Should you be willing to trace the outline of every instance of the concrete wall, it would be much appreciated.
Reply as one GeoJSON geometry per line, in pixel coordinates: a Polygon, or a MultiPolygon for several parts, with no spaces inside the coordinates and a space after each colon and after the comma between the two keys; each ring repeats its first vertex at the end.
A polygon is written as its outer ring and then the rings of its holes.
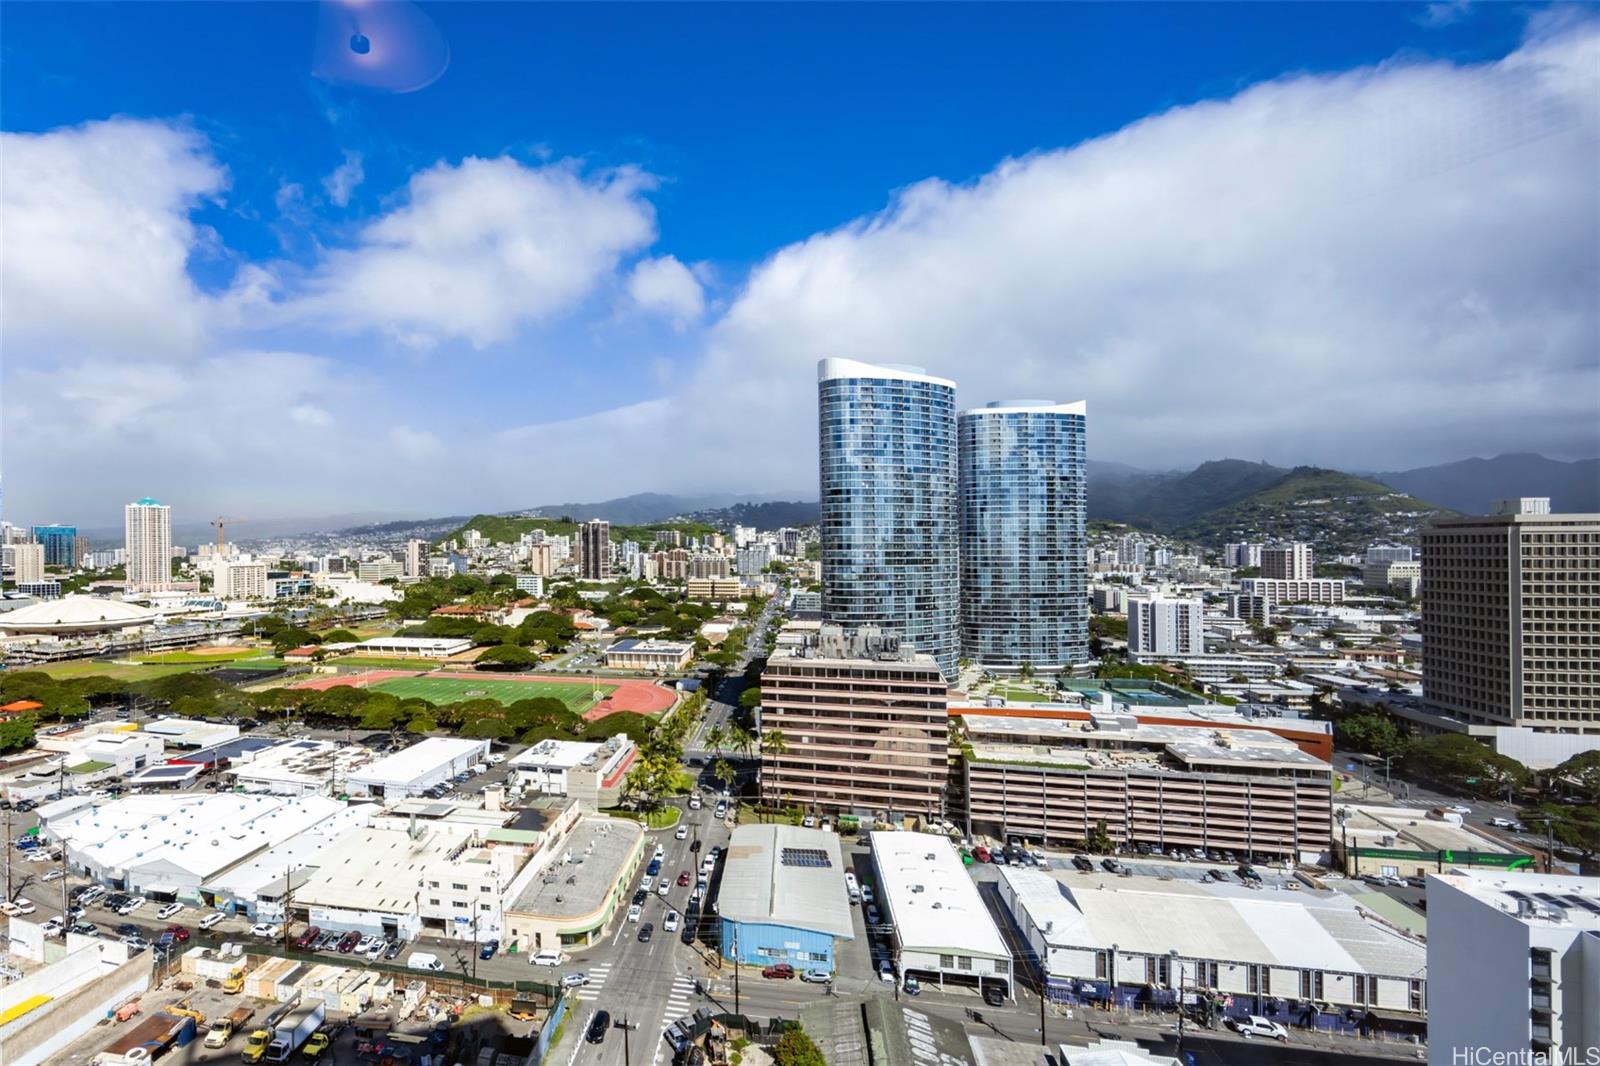
{"type": "Polygon", "coordinates": [[[1500,912],[1437,878],[1429,878],[1427,889],[1430,936],[1428,946],[1429,1066],[1459,1066],[1462,1049],[1481,1049],[1513,1055],[1527,1053],[1530,1039],[1529,995],[1530,967],[1528,929],[1516,917],[1500,912]]]}
{"type": "Polygon", "coordinates": [[[764,923],[740,923],[724,918],[722,922],[721,941],[724,958],[733,959],[734,943],[738,948],[738,962],[749,965],[766,966],[781,962],[789,963],[798,971],[815,968],[834,969],[834,941],[830,934],[818,931],[764,923]]]}
{"type": "MultiPolygon", "coordinates": [[[[92,1029],[104,1016],[127,999],[143,992],[149,987],[151,971],[149,955],[140,955],[112,967],[0,1029],[0,1062],[10,1066],[42,1066],[53,1061],[60,1051],[92,1029]]],[[[79,952],[90,958],[97,970],[104,965],[96,957],[97,951],[79,952]]]]}

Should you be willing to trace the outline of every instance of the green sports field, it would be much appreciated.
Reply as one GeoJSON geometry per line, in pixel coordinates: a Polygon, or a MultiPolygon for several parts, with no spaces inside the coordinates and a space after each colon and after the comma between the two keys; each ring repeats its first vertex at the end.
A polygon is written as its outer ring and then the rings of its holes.
{"type": "MultiPolygon", "coordinates": [[[[419,676],[384,680],[369,686],[403,699],[420,698],[438,704],[448,704],[476,698],[490,698],[507,705],[525,699],[552,698],[560,700],[576,713],[582,714],[596,703],[595,688],[585,682],[521,681],[480,677],[419,676]]],[[[615,686],[601,684],[596,688],[601,697],[614,690],[615,686]]]]}

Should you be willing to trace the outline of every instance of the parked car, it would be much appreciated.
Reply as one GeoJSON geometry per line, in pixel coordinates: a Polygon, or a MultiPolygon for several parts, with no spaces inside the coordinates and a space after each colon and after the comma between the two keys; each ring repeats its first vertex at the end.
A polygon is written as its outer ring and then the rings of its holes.
{"type": "Polygon", "coordinates": [[[671,887],[666,878],[662,878],[657,891],[659,896],[663,898],[667,897],[671,887]]]}
{"type": "Polygon", "coordinates": [[[208,914],[199,921],[198,927],[203,930],[209,930],[224,920],[225,916],[222,911],[214,911],[208,914]]]}
{"type": "Polygon", "coordinates": [[[982,990],[982,995],[986,1004],[997,1007],[1003,1006],[1005,999],[1005,991],[1001,984],[992,981],[983,983],[982,990]]]}
{"type": "Polygon", "coordinates": [[[895,977],[892,965],[887,958],[879,959],[878,970],[880,980],[891,985],[895,983],[895,977]]]}
{"type": "Polygon", "coordinates": [[[275,927],[270,923],[266,922],[260,922],[252,926],[249,932],[251,936],[269,938],[273,936],[273,931],[275,927]]]}
{"type": "Polygon", "coordinates": [[[989,863],[993,856],[987,847],[980,845],[972,849],[972,855],[975,860],[980,863],[989,863]]]}
{"type": "Polygon", "coordinates": [[[561,952],[552,950],[544,950],[533,955],[530,959],[530,964],[540,966],[558,966],[561,961],[561,952]]]}
{"type": "Polygon", "coordinates": [[[875,902],[874,892],[870,884],[861,884],[860,889],[861,900],[865,904],[870,905],[875,902]]]}
{"type": "Polygon", "coordinates": [[[362,936],[358,931],[348,931],[340,940],[337,945],[337,950],[343,954],[350,954],[361,940],[362,936]]]}
{"type": "Polygon", "coordinates": [[[325,932],[321,935],[316,943],[315,950],[322,951],[336,950],[338,945],[342,940],[345,934],[343,932],[334,930],[325,932]]]}
{"type": "Polygon", "coordinates": [[[642,916],[642,907],[637,903],[630,906],[627,915],[627,920],[631,922],[639,922],[642,916]]]}
{"type": "Polygon", "coordinates": [[[803,971],[800,975],[801,980],[808,983],[829,983],[832,979],[832,975],[827,969],[813,968],[803,971]]]}
{"type": "Polygon", "coordinates": [[[295,940],[295,947],[302,949],[313,948],[322,935],[322,930],[316,926],[308,926],[295,940]]]}
{"type": "Polygon", "coordinates": [[[763,978],[776,979],[793,979],[796,973],[792,965],[785,963],[779,963],[763,968],[762,973],[763,978]]]}
{"type": "Polygon", "coordinates": [[[647,874],[643,877],[640,888],[647,893],[654,889],[654,879],[652,875],[647,874]]]}
{"type": "Polygon", "coordinates": [[[865,912],[868,925],[875,925],[880,924],[880,913],[874,905],[868,905],[865,912]]]}
{"type": "Polygon", "coordinates": [[[483,960],[492,959],[498,951],[500,946],[500,941],[497,939],[492,939],[480,945],[479,958],[483,960]]]}
{"type": "Polygon", "coordinates": [[[146,899],[141,896],[136,896],[129,899],[116,909],[117,913],[125,916],[130,915],[139,909],[146,903],[146,899]]]}
{"type": "Polygon", "coordinates": [[[92,923],[84,922],[79,921],[71,926],[70,931],[79,935],[92,936],[99,936],[99,930],[97,926],[92,923]]]}
{"type": "Polygon", "coordinates": [[[1227,1023],[1244,1038],[1248,1039],[1258,1036],[1276,1039],[1284,1043],[1288,1043],[1288,1033],[1283,1025],[1260,1016],[1253,1015],[1242,1018],[1228,1018],[1227,1023]]]}
{"type": "Polygon", "coordinates": [[[41,882],[48,883],[61,879],[65,876],[64,872],[59,869],[53,869],[45,872],[41,878],[41,882]]]}
{"type": "Polygon", "coordinates": [[[171,935],[174,940],[179,943],[187,942],[191,936],[190,931],[184,926],[177,924],[171,924],[166,928],[165,933],[171,935]]]}
{"type": "Polygon", "coordinates": [[[183,904],[176,902],[171,902],[160,908],[157,913],[157,918],[161,920],[166,920],[180,913],[183,909],[183,904]]]}
{"type": "Polygon", "coordinates": [[[396,958],[402,949],[402,942],[397,939],[391,939],[386,942],[382,957],[386,960],[392,960],[396,958]]]}
{"type": "Polygon", "coordinates": [[[592,1044],[600,1044],[604,1041],[606,1033],[610,1026],[610,1017],[608,1012],[602,1009],[597,1011],[592,1018],[585,1035],[586,1042],[592,1044]]]}

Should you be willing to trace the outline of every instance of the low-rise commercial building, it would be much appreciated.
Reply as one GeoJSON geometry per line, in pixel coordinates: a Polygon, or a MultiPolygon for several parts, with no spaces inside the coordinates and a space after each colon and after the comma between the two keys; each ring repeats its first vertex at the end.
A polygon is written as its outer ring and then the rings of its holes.
{"type": "Polygon", "coordinates": [[[1372,916],[1344,893],[1249,888],[1245,886],[1006,867],[1000,871],[999,894],[1044,972],[1047,996],[1059,1002],[1110,1001],[1120,1006],[1171,1005],[1179,994],[1208,994],[1233,1015],[1261,1014],[1287,1024],[1307,1024],[1325,1008],[1375,1010],[1421,1019],[1426,1008],[1427,951],[1422,943],[1372,916]]]}
{"type": "Polygon", "coordinates": [[[436,659],[443,659],[469,651],[473,646],[472,641],[467,639],[424,637],[403,637],[373,637],[358,644],[355,649],[358,654],[436,659]]]}
{"type": "Polygon", "coordinates": [[[644,829],[638,822],[584,814],[567,837],[541,850],[541,862],[520,882],[505,906],[506,944],[531,955],[546,950],[575,950],[592,944],[604,935],[607,925],[627,902],[636,886],[633,876],[643,857],[644,829]]]}
{"type": "MultiPolygon", "coordinates": [[[[1439,808],[1411,808],[1377,805],[1340,804],[1334,811],[1334,836],[1344,857],[1342,867],[1347,876],[1379,875],[1395,877],[1410,877],[1441,873],[1452,868],[1531,872],[1535,865],[1535,856],[1465,824],[1459,815],[1439,808]]],[[[1378,772],[1367,770],[1368,777],[1378,772]]]]}
{"type": "Polygon", "coordinates": [[[489,751],[491,741],[465,738],[431,737],[389,756],[352,769],[346,782],[349,795],[378,798],[417,796],[434,785],[448,782],[485,757],[489,751]]]}
{"type": "Polygon", "coordinates": [[[1130,714],[1091,714],[1089,721],[969,714],[961,716],[968,825],[974,831],[1070,846],[1083,842],[1101,824],[1117,844],[1146,844],[1160,848],[1211,849],[1318,862],[1328,853],[1331,827],[1331,766],[1268,729],[1228,729],[1209,724],[1146,724],[1130,714]]]}
{"type": "Polygon", "coordinates": [[[637,747],[626,734],[619,734],[601,743],[545,739],[519,753],[510,760],[512,782],[526,792],[569,797],[594,810],[613,805],[620,795],[628,772],[637,757],[637,747]]]}
{"type": "Polygon", "coordinates": [[[1369,562],[1363,567],[1363,586],[1368,589],[1383,591],[1397,591],[1408,597],[1416,597],[1421,585],[1421,563],[1408,560],[1369,562]]]}
{"type": "Polygon", "coordinates": [[[948,837],[916,832],[872,832],[870,840],[881,905],[893,939],[898,975],[912,974],[943,986],[946,982],[971,985],[999,983],[1007,995],[1012,995],[1012,956],[961,859],[948,837]]]}
{"type": "Polygon", "coordinates": [[[741,582],[738,577],[689,577],[686,587],[686,597],[691,600],[702,601],[722,601],[739,599],[743,595],[741,582]]]}
{"type": "Polygon", "coordinates": [[[680,670],[687,666],[693,656],[694,646],[688,643],[650,639],[627,639],[618,642],[606,649],[606,665],[610,668],[663,672],[680,670]]]}
{"type": "Polygon", "coordinates": [[[784,751],[762,753],[762,790],[767,796],[812,809],[899,822],[909,815],[934,822],[942,817],[948,766],[948,689],[936,661],[892,637],[868,628],[848,635],[837,627],[824,626],[792,646],[781,646],[770,656],[762,678],[762,728],[781,732],[786,742],[784,751]]]}
{"type": "Polygon", "coordinates": [[[835,940],[854,940],[849,898],[844,879],[846,870],[838,834],[829,831],[776,824],[740,826],[734,830],[727,851],[717,903],[721,927],[720,944],[724,958],[750,965],[790,964],[798,971],[835,969],[835,940]]]}
{"type": "Polygon", "coordinates": [[[1450,1066],[1462,1062],[1581,1062],[1600,1047],[1600,879],[1542,874],[1455,870],[1428,878],[1429,930],[1427,958],[1431,978],[1429,1066],[1450,1066]]]}
{"type": "Polygon", "coordinates": [[[1306,578],[1290,579],[1263,577],[1240,579],[1241,593],[1263,597],[1269,605],[1304,602],[1340,604],[1345,600],[1345,583],[1342,579],[1328,578],[1306,578]]]}

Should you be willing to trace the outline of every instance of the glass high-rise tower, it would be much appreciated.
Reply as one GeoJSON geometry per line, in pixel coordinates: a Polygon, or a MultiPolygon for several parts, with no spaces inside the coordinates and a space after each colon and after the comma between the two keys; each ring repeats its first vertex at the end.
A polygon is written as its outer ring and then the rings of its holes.
{"type": "Polygon", "coordinates": [[[830,357],[819,362],[820,531],[822,555],[822,612],[826,621],[849,628],[872,625],[893,633],[936,660],[947,680],[956,678],[958,650],[958,557],[956,424],[953,382],[910,367],[872,364],[830,357]]]}
{"type": "Polygon", "coordinates": [[[998,402],[959,414],[962,654],[974,663],[1014,673],[1026,665],[1042,673],[1058,671],[1089,658],[1086,546],[1085,404],[1024,400],[998,402]]]}

